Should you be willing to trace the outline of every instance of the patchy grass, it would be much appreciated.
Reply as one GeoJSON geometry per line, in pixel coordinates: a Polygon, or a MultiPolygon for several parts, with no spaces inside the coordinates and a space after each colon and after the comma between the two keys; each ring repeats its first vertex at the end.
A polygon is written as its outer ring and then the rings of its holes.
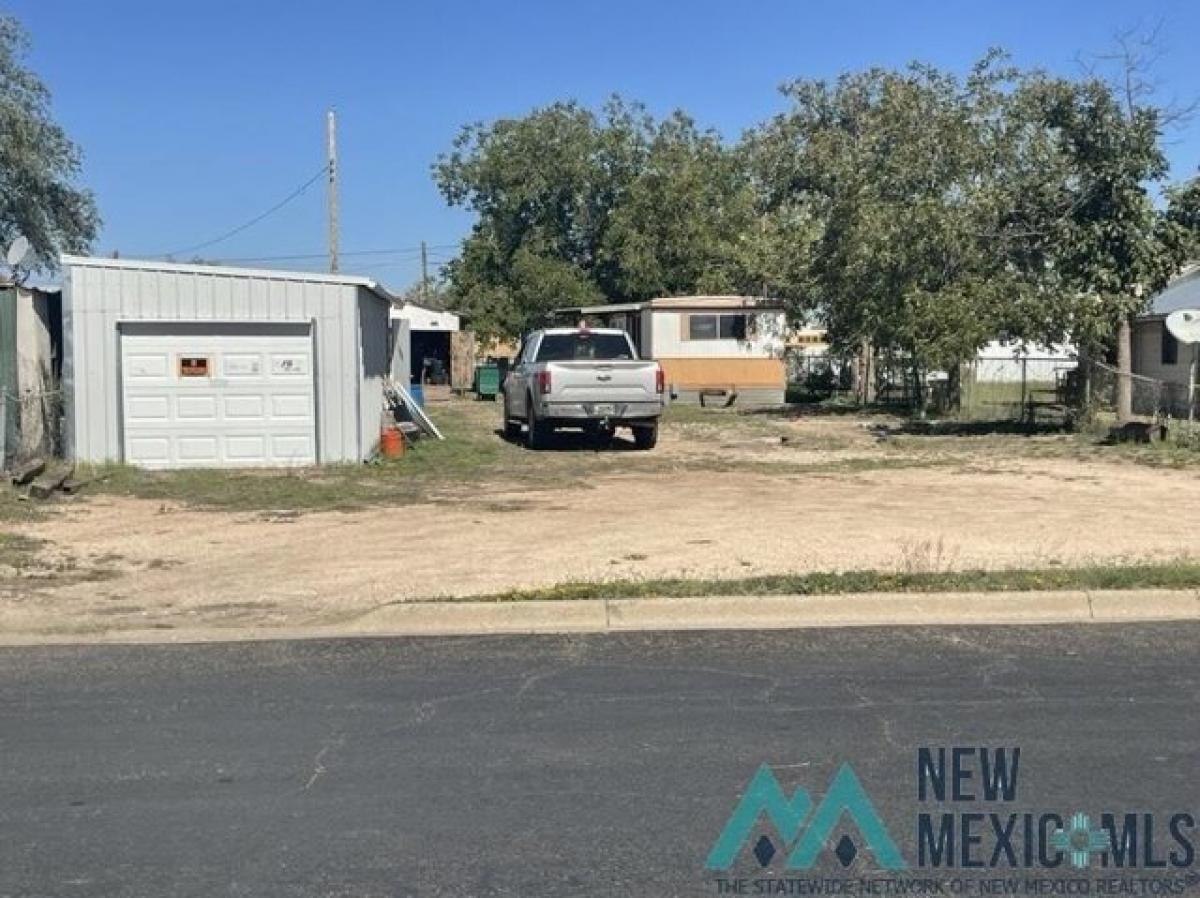
{"type": "MultiPolygon", "coordinates": [[[[557,435],[554,451],[532,452],[500,438],[500,405],[472,400],[432,404],[429,411],[446,437],[446,441],[421,440],[398,460],[286,470],[230,470],[208,469],[154,472],[114,464],[80,472],[81,477],[94,478],[83,494],[112,494],[213,509],[250,511],[273,510],[354,510],[374,506],[450,500],[484,483],[497,490],[530,486],[541,490],[583,485],[598,477],[678,468],[683,462],[662,452],[636,452],[628,437],[619,437],[610,448],[591,445],[582,434],[567,432],[557,435]]],[[[730,459],[717,450],[723,445],[788,433],[788,422],[782,417],[742,411],[672,406],[664,419],[664,430],[714,450],[710,455],[687,459],[687,467],[715,470],[751,469],[778,470],[777,465],[730,459]]],[[[840,448],[844,441],[815,438],[809,440],[800,435],[792,445],[798,448],[840,448]]],[[[862,463],[847,459],[850,469],[857,469],[862,463]]],[[[842,466],[833,463],[820,469],[840,470],[842,466]]]]}
{"type": "Polygon", "coordinates": [[[27,570],[35,566],[39,554],[43,547],[43,542],[24,535],[6,532],[0,532],[0,568],[5,568],[19,573],[27,570]]]}
{"type": "Polygon", "coordinates": [[[45,515],[45,509],[39,502],[29,500],[16,488],[9,486],[0,486],[0,522],[11,523],[23,523],[32,522],[43,519],[45,515]]]}
{"type": "MultiPolygon", "coordinates": [[[[612,447],[597,447],[575,432],[559,434],[554,451],[531,452],[500,438],[500,404],[459,400],[430,404],[429,411],[448,438],[444,441],[421,440],[399,460],[287,470],[201,470],[153,472],[118,465],[79,470],[78,477],[91,479],[81,497],[108,494],[228,511],[352,511],[374,506],[454,501],[486,491],[547,490],[583,486],[609,476],[665,474],[679,469],[752,473],[783,477],[834,476],[906,468],[939,466],[970,472],[997,460],[1055,458],[1142,464],[1182,469],[1200,464],[1200,440],[1182,440],[1183,425],[1177,423],[1172,441],[1151,445],[1100,445],[1100,433],[1072,434],[1044,430],[1032,432],[1015,425],[947,421],[919,425],[878,409],[858,410],[840,401],[778,408],[704,408],[689,404],[670,405],[663,418],[664,444],[652,452],[636,452],[627,437],[619,437],[612,447]]],[[[46,503],[21,500],[15,490],[0,488],[0,521],[35,521],[61,500],[46,503]]]]}
{"type": "Polygon", "coordinates": [[[469,600],[492,601],[564,600],[608,598],[666,598],[716,596],[822,595],[873,592],[910,593],[966,592],[1008,592],[1050,590],[1200,589],[1200,563],[1189,561],[1173,562],[1036,569],[942,571],[877,571],[818,572],[725,579],[666,578],[662,579],[571,582],[540,588],[514,590],[486,596],[472,596],[469,600]]]}
{"type": "MultiPolygon", "coordinates": [[[[484,482],[497,489],[527,485],[543,489],[580,484],[592,476],[621,473],[628,468],[633,446],[629,440],[618,440],[614,447],[597,450],[577,434],[563,434],[557,452],[531,452],[500,437],[500,407],[495,403],[456,401],[431,405],[429,412],[445,435],[445,441],[419,440],[401,459],[300,469],[252,470],[205,469],[155,472],[114,464],[80,472],[83,477],[95,478],[85,489],[85,494],[113,494],[214,509],[239,510],[351,511],[377,505],[398,505],[447,500],[484,482]]],[[[640,469],[655,464],[654,453],[636,453],[640,469]]]]}
{"type": "Polygon", "coordinates": [[[408,504],[433,500],[436,491],[500,473],[504,468],[504,455],[521,453],[518,447],[510,446],[472,419],[475,410],[451,405],[433,411],[447,439],[443,441],[421,440],[399,459],[360,464],[342,464],[300,469],[242,470],[203,469],[155,472],[121,465],[107,465],[83,473],[94,480],[86,487],[87,492],[129,496],[206,508],[240,511],[279,510],[316,511],[351,511],[379,504],[408,504]]]}
{"type": "Polygon", "coordinates": [[[1020,381],[1013,382],[997,381],[976,381],[969,379],[962,384],[961,406],[958,415],[961,420],[1018,420],[1022,419],[1023,407],[1029,402],[1042,403],[1055,400],[1057,394],[1055,382],[1030,381],[1023,385],[1020,381]]]}
{"type": "Polygon", "coordinates": [[[1061,459],[1122,464],[1134,464],[1161,468],[1184,469],[1200,466],[1200,447],[1182,438],[1173,437],[1166,442],[1151,444],[1124,443],[1108,445],[1105,441],[1105,433],[1087,431],[1082,433],[1036,434],[1025,437],[1007,436],[991,436],[972,441],[972,448],[982,453],[1001,454],[1031,458],[1061,459]]]}
{"type": "Polygon", "coordinates": [[[73,556],[47,551],[52,547],[46,541],[10,532],[0,532],[0,596],[25,595],[42,588],[76,582],[108,579],[117,574],[109,559],[98,559],[82,564],[73,556]]]}

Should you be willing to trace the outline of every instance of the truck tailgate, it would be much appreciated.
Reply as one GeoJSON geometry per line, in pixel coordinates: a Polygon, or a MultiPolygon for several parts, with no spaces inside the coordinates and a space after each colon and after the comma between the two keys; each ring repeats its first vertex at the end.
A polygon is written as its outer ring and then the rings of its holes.
{"type": "Polygon", "coordinates": [[[658,367],[657,362],[640,360],[582,361],[559,361],[547,363],[551,376],[550,401],[585,402],[637,402],[652,401],[658,398],[656,378],[658,367]]]}

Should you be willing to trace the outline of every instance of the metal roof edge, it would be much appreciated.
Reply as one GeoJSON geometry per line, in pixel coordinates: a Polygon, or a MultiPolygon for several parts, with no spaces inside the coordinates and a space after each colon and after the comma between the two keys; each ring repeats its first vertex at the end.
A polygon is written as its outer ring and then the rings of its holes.
{"type": "Polygon", "coordinates": [[[699,307],[722,308],[762,308],[767,309],[782,308],[784,304],[782,300],[770,297],[760,297],[730,294],[704,294],[691,296],[682,295],[655,297],[647,301],[646,305],[652,308],[662,308],[685,307],[693,304],[699,307]]]}
{"type": "Polygon", "coordinates": [[[596,313],[634,311],[640,310],[647,306],[645,302],[633,302],[629,303],[609,303],[586,306],[561,307],[550,310],[550,314],[577,313],[581,314],[589,312],[596,313]]]}
{"type": "Polygon", "coordinates": [[[361,287],[369,290],[382,300],[391,303],[397,298],[373,279],[361,276],[274,269],[262,269],[189,263],[72,255],[64,254],[59,257],[62,267],[84,267],[147,271],[160,271],[183,274],[198,274],[225,277],[247,277],[361,287]]]}
{"type": "Polygon", "coordinates": [[[735,295],[698,295],[696,296],[680,296],[658,297],[646,300],[623,303],[602,303],[589,306],[560,307],[551,310],[550,314],[578,313],[585,314],[590,312],[594,314],[649,310],[696,309],[748,309],[779,310],[785,308],[781,299],[735,295]]]}

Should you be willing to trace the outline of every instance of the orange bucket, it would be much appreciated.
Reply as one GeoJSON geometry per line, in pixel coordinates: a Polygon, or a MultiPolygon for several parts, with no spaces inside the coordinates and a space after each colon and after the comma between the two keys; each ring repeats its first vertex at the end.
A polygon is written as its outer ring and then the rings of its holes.
{"type": "Polygon", "coordinates": [[[380,453],[385,458],[393,459],[401,457],[405,453],[406,444],[404,436],[398,427],[387,427],[382,430],[380,440],[380,453]]]}

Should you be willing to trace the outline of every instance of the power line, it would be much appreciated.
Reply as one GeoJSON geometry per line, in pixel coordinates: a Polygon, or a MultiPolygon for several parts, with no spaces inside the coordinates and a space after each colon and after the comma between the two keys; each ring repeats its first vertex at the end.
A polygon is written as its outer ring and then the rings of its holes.
{"type": "Polygon", "coordinates": [[[212,239],[193,245],[162,254],[168,256],[180,255],[197,251],[222,242],[244,231],[278,211],[292,201],[300,196],[314,183],[327,175],[330,169],[327,162],[311,177],[283,199],[262,213],[248,221],[212,239]]]}
{"type": "Polygon", "coordinates": [[[402,261],[394,261],[374,262],[359,266],[360,270],[372,270],[388,268],[415,268],[419,269],[419,260],[413,259],[402,261]]]}
{"type": "MultiPolygon", "coordinates": [[[[222,257],[216,260],[222,263],[245,262],[265,262],[298,261],[321,259],[328,259],[328,252],[323,253],[297,254],[289,255],[242,257],[222,257]]],[[[415,260],[419,254],[419,249],[414,250],[385,250],[341,251],[338,257],[381,255],[385,256],[404,255],[411,255],[415,260]]]]}
{"type": "MultiPolygon", "coordinates": [[[[230,262],[257,262],[298,261],[316,259],[326,259],[329,254],[325,253],[316,253],[270,256],[236,257],[222,257],[219,261],[223,263],[230,262]]],[[[339,251],[339,257],[356,256],[389,256],[410,255],[415,259],[419,257],[420,249],[419,245],[411,247],[349,251],[339,251]]],[[[429,247],[430,250],[439,249],[457,249],[459,244],[444,244],[429,247]]],[[[431,252],[430,257],[435,259],[440,256],[448,258],[445,254],[431,252]]]]}

